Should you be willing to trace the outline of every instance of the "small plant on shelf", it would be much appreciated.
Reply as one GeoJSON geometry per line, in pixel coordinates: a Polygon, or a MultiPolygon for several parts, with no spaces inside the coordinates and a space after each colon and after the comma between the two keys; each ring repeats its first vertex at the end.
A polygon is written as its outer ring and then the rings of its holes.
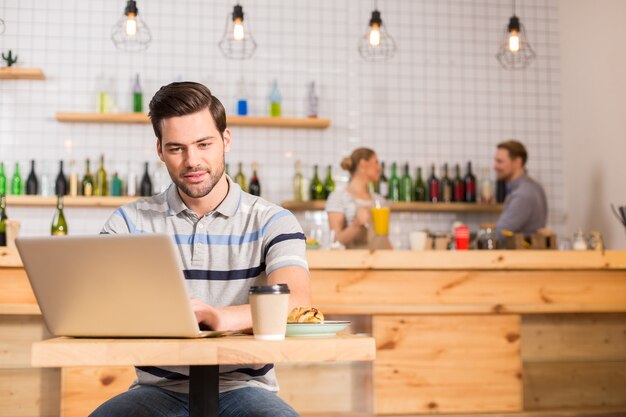
{"type": "Polygon", "coordinates": [[[7,65],[7,67],[10,67],[17,62],[18,58],[17,54],[13,59],[12,51],[10,49],[7,54],[6,57],[4,53],[2,53],[2,59],[6,61],[7,65]]]}

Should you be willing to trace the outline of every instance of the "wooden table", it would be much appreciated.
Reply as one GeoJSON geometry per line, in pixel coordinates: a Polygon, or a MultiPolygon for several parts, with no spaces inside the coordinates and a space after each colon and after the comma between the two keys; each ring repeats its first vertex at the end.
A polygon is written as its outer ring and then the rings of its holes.
{"type": "Polygon", "coordinates": [[[372,361],[375,357],[375,341],[370,337],[346,335],[320,338],[314,337],[290,337],[282,341],[259,341],[250,336],[230,336],[221,338],[201,339],[94,339],[56,338],[33,343],[31,362],[34,367],[110,366],[119,365],[150,366],[163,366],[190,365],[190,417],[212,417],[218,415],[219,373],[219,365],[231,365],[261,363],[361,361],[372,361]]]}

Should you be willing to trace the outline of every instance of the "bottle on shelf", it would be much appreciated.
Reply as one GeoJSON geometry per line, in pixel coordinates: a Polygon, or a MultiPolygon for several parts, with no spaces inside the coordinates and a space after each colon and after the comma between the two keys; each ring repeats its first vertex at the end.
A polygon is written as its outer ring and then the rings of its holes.
{"type": "Polygon", "coordinates": [[[394,162],[391,167],[391,175],[389,179],[389,192],[388,199],[395,202],[399,201],[400,195],[400,180],[397,174],[397,164],[394,162]]]}
{"type": "Polygon", "coordinates": [[[425,184],[423,180],[422,173],[422,168],[418,166],[416,174],[416,178],[413,196],[414,201],[421,202],[427,201],[427,192],[425,184]]]}
{"type": "Polygon", "coordinates": [[[140,196],[149,196],[153,195],[152,182],[149,173],[149,162],[145,162],[144,167],[144,173],[141,180],[140,185],[140,196]]]}
{"type": "Polygon", "coordinates": [[[496,202],[501,204],[505,201],[506,195],[506,182],[503,180],[498,180],[496,183],[496,202]]]}
{"type": "Polygon", "coordinates": [[[6,198],[5,194],[0,194],[0,247],[7,246],[7,223],[8,219],[6,209],[6,198]]]}
{"type": "Polygon", "coordinates": [[[440,201],[440,183],[438,179],[435,174],[435,164],[431,164],[431,174],[428,180],[428,201],[435,203],[440,201]]]}
{"type": "Polygon", "coordinates": [[[465,202],[465,192],[464,181],[461,177],[460,172],[460,168],[459,164],[455,164],[455,176],[453,180],[453,195],[452,201],[457,202],[465,202]]]}
{"type": "Polygon", "coordinates": [[[113,196],[122,196],[123,191],[123,185],[122,181],[118,175],[118,172],[115,172],[111,180],[111,190],[110,195],[113,196]]]}
{"type": "Polygon", "coordinates": [[[440,182],[440,201],[447,202],[451,202],[453,194],[453,184],[448,174],[448,165],[446,162],[443,169],[444,173],[442,178],[440,182]]]}
{"type": "Polygon", "coordinates": [[[57,203],[51,226],[51,236],[62,236],[67,235],[68,231],[67,223],[63,211],[63,195],[59,194],[57,197],[57,203]]]}
{"type": "Polygon", "coordinates": [[[327,168],[327,172],[325,180],[323,185],[324,189],[324,199],[327,199],[330,194],[335,190],[335,184],[332,175],[332,166],[328,164],[327,168]]]}
{"type": "Polygon", "coordinates": [[[97,169],[96,177],[94,193],[95,196],[106,196],[109,194],[107,174],[104,165],[104,156],[102,153],[100,160],[100,165],[98,171],[97,169]]]}
{"type": "Polygon", "coordinates": [[[59,163],[59,171],[56,178],[55,183],[55,195],[66,195],[68,192],[68,185],[67,180],[63,171],[63,163],[62,159],[59,163]]]}
{"type": "Polygon", "coordinates": [[[6,195],[7,193],[7,179],[5,174],[4,163],[0,161],[0,195],[6,195]]]}
{"type": "Polygon", "coordinates": [[[137,113],[141,113],[143,110],[143,92],[141,87],[140,78],[139,74],[137,72],[134,82],[133,86],[132,93],[133,112],[137,113]]]}
{"type": "Polygon", "coordinates": [[[69,195],[73,197],[77,196],[79,192],[79,185],[78,174],[76,170],[76,161],[71,159],[70,163],[70,167],[69,188],[69,195]]]}
{"type": "Polygon", "coordinates": [[[11,194],[14,195],[21,195],[22,193],[22,180],[21,178],[19,162],[15,162],[15,168],[14,173],[11,180],[11,194]]]}
{"type": "Polygon", "coordinates": [[[95,187],[94,184],[94,180],[91,174],[90,169],[90,163],[89,159],[86,159],[85,166],[85,172],[81,184],[82,191],[82,195],[89,197],[93,196],[95,187]]]}
{"type": "Polygon", "coordinates": [[[26,195],[35,195],[39,194],[39,183],[37,177],[35,173],[35,161],[31,159],[31,167],[26,183],[26,195]]]}
{"type": "Polygon", "coordinates": [[[310,200],[324,200],[325,195],[324,194],[324,188],[322,183],[319,178],[318,173],[318,165],[314,165],[314,171],[313,178],[310,184],[310,200]]]}
{"type": "Polygon", "coordinates": [[[272,86],[271,92],[269,97],[270,105],[270,115],[273,117],[280,117],[282,113],[281,109],[281,105],[282,97],[279,89],[277,80],[274,80],[272,86]]]}
{"type": "Polygon", "coordinates": [[[104,74],[100,74],[97,80],[97,108],[99,113],[106,113],[110,111],[110,97],[109,86],[105,78],[104,74]]]}
{"type": "Polygon", "coordinates": [[[377,191],[381,197],[385,198],[389,198],[389,181],[386,175],[385,174],[385,163],[381,161],[381,174],[377,184],[377,191]]]}
{"type": "MultiPolygon", "coordinates": [[[[302,185],[301,189],[302,197],[302,201],[310,201],[311,199],[311,193],[310,191],[311,181],[308,176],[303,175],[302,178],[302,185]]],[[[307,170],[306,169],[304,165],[303,167],[303,171],[307,170]]]]}
{"type": "Polygon", "coordinates": [[[411,202],[413,199],[413,182],[410,176],[409,171],[409,163],[407,162],[404,166],[403,176],[400,181],[399,201],[406,202],[411,202]]]}
{"type": "Polygon", "coordinates": [[[481,176],[480,199],[481,203],[486,204],[493,204],[494,200],[493,184],[489,174],[489,168],[483,166],[481,176]]]}
{"type": "Polygon", "coordinates": [[[234,181],[240,186],[242,190],[247,190],[245,176],[243,172],[243,166],[242,162],[238,162],[238,171],[235,176],[234,181]]]}
{"type": "Polygon", "coordinates": [[[476,178],[472,172],[472,166],[471,162],[468,162],[467,167],[467,172],[464,178],[464,201],[470,203],[475,203],[477,200],[477,195],[476,178]]]}
{"type": "Polygon", "coordinates": [[[251,194],[256,196],[260,196],[261,194],[261,187],[260,182],[258,178],[257,171],[257,164],[255,161],[252,165],[253,172],[250,181],[248,191],[251,194]]]}
{"type": "Polygon", "coordinates": [[[307,103],[307,117],[312,118],[318,118],[318,96],[316,92],[315,83],[314,81],[311,81],[308,86],[307,103]]]}
{"type": "Polygon", "coordinates": [[[244,78],[242,77],[238,80],[236,97],[237,105],[237,115],[244,116],[248,115],[248,105],[247,90],[244,78]]]}
{"type": "Polygon", "coordinates": [[[131,196],[136,196],[137,194],[137,175],[135,171],[130,165],[130,163],[128,163],[128,171],[126,185],[126,195],[131,196]]]}
{"type": "Polygon", "coordinates": [[[43,196],[52,196],[54,192],[54,185],[51,179],[53,177],[49,171],[48,166],[49,166],[48,161],[42,161],[41,164],[40,188],[40,194],[43,196]]]}
{"type": "Polygon", "coordinates": [[[294,201],[304,201],[303,182],[303,176],[301,172],[302,165],[299,160],[295,162],[295,172],[293,178],[293,182],[292,187],[293,197],[292,195],[294,201]]]}

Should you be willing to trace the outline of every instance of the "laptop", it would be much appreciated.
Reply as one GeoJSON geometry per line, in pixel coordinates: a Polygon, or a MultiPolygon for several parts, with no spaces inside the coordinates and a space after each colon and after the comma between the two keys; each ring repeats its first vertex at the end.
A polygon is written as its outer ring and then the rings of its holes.
{"type": "Polygon", "coordinates": [[[177,250],[170,236],[157,234],[111,235],[48,237],[24,237],[16,239],[16,245],[45,322],[50,332],[57,336],[90,337],[154,337],[189,338],[219,336],[227,332],[201,331],[192,310],[177,250]]]}

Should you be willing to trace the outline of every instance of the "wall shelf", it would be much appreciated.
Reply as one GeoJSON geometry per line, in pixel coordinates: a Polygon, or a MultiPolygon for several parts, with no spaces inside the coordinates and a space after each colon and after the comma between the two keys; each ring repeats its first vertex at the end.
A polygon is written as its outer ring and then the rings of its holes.
{"type": "Polygon", "coordinates": [[[34,68],[12,67],[0,67],[0,79],[7,80],[44,80],[45,76],[43,72],[40,68],[34,68]]]}
{"type": "MultiPolygon", "coordinates": [[[[330,126],[330,119],[305,118],[265,117],[239,116],[227,116],[227,125],[232,126],[259,127],[294,128],[324,129],[330,126]]],[[[150,121],[147,115],[143,113],[91,113],[69,112],[56,112],[56,119],[61,122],[68,123],[106,123],[129,124],[149,124],[150,121]]]]}
{"type": "MultiPolygon", "coordinates": [[[[133,202],[141,197],[92,197],[78,196],[74,197],[68,196],[64,196],[63,201],[64,207],[110,207],[115,208],[133,202]]],[[[6,199],[7,206],[38,207],[43,207],[48,206],[52,207],[56,206],[56,196],[22,195],[7,195],[6,199]]]]}
{"type": "MultiPolygon", "coordinates": [[[[498,213],[502,211],[502,205],[471,203],[439,203],[417,202],[396,202],[391,205],[392,212],[429,212],[452,213],[498,213]]],[[[305,202],[297,201],[284,201],[281,205],[285,208],[294,211],[307,211],[324,210],[325,206],[325,201],[309,201],[305,202]]]]}

